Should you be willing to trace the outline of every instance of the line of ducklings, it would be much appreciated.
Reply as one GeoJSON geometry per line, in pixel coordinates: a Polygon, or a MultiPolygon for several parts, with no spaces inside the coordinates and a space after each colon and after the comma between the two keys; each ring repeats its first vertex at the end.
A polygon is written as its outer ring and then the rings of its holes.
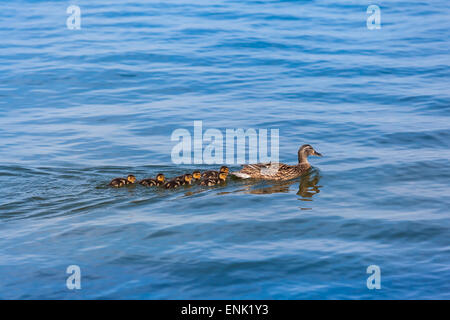
{"type": "Polygon", "coordinates": [[[229,168],[225,166],[222,166],[219,171],[215,171],[211,170],[203,172],[203,173],[197,170],[192,173],[183,174],[166,181],[164,174],[160,173],[154,178],[148,178],[138,181],[134,175],[129,175],[125,178],[115,178],[108,184],[111,186],[117,188],[137,183],[147,187],[158,186],[167,189],[175,189],[181,186],[191,185],[197,183],[203,186],[212,186],[224,183],[226,180],[229,172],[229,168]]]}

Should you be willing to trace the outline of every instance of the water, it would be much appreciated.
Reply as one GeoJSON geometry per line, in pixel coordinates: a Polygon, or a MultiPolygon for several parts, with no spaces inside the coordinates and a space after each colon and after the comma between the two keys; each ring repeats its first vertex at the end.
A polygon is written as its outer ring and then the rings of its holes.
{"type": "Polygon", "coordinates": [[[0,298],[91,299],[103,298],[164,299],[198,298],[307,299],[415,299],[450,298],[450,185],[449,3],[445,0],[381,2],[381,30],[367,30],[366,23],[368,1],[179,1],[157,2],[138,0],[120,4],[112,0],[76,1],[82,10],[81,30],[66,29],[68,1],[3,1],[0,12],[0,183],[0,298]],[[218,166],[173,165],[170,154],[174,144],[169,137],[176,128],[192,130],[194,120],[202,120],[204,128],[280,129],[280,161],[295,164],[297,147],[308,142],[325,156],[312,159],[313,169],[301,178],[282,183],[229,180],[226,186],[204,189],[196,187],[171,191],[133,187],[114,190],[105,186],[111,178],[132,173],[142,179],[162,171],[169,176],[218,166]],[[66,267],[78,264],[82,272],[81,290],[66,289],[66,267]],[[366,285],[368,265],[378,265],[381,270],[381,290],[369,290],[366,285]]]}

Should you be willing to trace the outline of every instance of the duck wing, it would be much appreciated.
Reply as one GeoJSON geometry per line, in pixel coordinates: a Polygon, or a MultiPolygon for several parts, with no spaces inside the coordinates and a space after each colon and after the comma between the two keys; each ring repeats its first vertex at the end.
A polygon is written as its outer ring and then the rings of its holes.
{"type": "Polygon", "coordinates": [[[274,163],[263,163],[255,164],[243,165],[243,167],[240,171],[230,173],[236,176],[242,178],[254,178],[259,179],[257,178],[268,179],[276,179],[284,173],[282,172],[290,171],[291,166],[281,163],[274,163]]]}

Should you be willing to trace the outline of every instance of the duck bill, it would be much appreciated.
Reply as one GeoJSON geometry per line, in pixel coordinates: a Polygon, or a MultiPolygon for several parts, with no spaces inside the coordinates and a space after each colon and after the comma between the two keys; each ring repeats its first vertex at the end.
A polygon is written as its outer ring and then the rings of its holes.
{"type": "Polygon", "coordinates": [[[314,151],[314,155],[317,156],[322,157],[322,154],[316,151],[314,151]]]}

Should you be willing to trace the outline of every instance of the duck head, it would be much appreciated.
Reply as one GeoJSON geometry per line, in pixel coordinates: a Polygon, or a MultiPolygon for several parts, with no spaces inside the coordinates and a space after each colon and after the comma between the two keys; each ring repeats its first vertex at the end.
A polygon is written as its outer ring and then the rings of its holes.
{"type": "Polygon", "coordinates": [[[165,177],[164,174],[160,173],[156,176],[156,180],[160,182],[164,182],[165,181],[165,177]]]}
{"type": "Polygon", "coordinates": [[[308,163],[308,159],[307,161],[308,156],[317,156],[322,157],[322,154],[316,151],[311,145],[307,144],[303,145],[302,145],[298,151],[298,159],[299,163],[308,163]]]}
{"type": "Polygon", "coordinates": [[[185,174],[184,177],[185,182],[189,184],[191,184],[193,177],[193,175],[191,174],[185,174]]]}
{"type": "Polygon", "coordinates": [[[222,166],[219,171],[220,173],[224,173],[228,174],[229,172],[229,168],[226,166],[222,166]]]}
{"type": "Polygon", "coordinates": [[[128,175],[127,177],[127,181],[131,183],[135,183],[136,179],[137,178],[133,175],[128,175]]]}
{"type": "Polygon", "coordinates": [[[219,175],[219,179],[223,181],[226,181],[227,177],[227,173],[225,172],[220,172],[219,175]]]}
{"type": "Polygon", "coordinates": [[[193,179],[197,180],[201,179],[201,172],[197,170],[195,171],[194,171],[192,175],[193,177],[193,179]]]}

